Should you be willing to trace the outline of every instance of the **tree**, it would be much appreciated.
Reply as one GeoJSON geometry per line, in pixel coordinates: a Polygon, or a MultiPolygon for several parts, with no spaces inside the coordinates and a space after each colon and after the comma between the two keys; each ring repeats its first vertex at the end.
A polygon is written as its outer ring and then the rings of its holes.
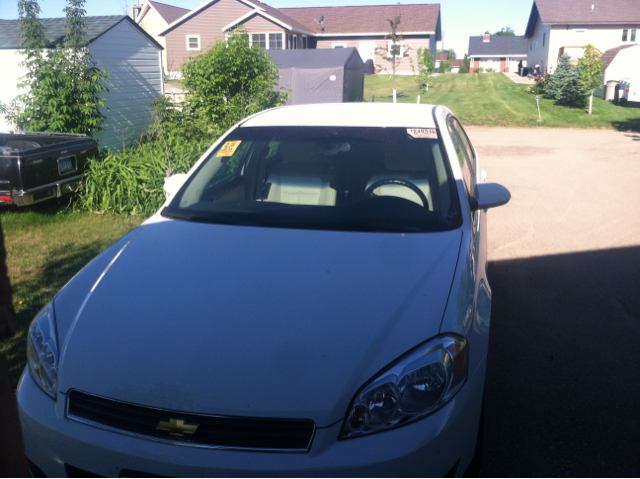
{"type": "Polygon", "coordinates": [[[41,22],[37,17],[39,10],[36,0],[21,0],[21,23],[23,40],[21,44],[26,58],[23,64],[27,69],[27,74],[19,86],[30,90],[17,98],[7,118],[21,130],[52,131],[71,133],[80,133],[92,135],[101,130],[105,117],[102,111],[106,105],[101,95],[108,88],[102,83],[109,79],[107,72],[92,65],[90,53],[87,47],[84,0],[68,0],[65,23],[66,33],[64,40],[53,49],[46,43],[41,22]]]}
{"type": "Polygon", "coordinates": [[[563,54],[560,58],[558,66],[553,74],[549,76],[545,89],[545,96],[555,100],[560,104],[575,106],[579,104],[584,97],[584,93],[579,84],[580,74],[578,67],[571,63],[571,57],[567,54],[563,54]]]}
{"type": "Polygon", "coordinates": [[[470,69],[470,61],[467,54],[465,54],[464,57],[463,62],[459,70],[460,75],[461,74],[465,73],[469,73],[470,69]]]}
{"type": "Polygon", "coordinates": [[[452,60],[453,59],[457,59],[455,50],[451,48],[452,49],[439,49],[438,48],[437,53],[447,53],[448,55],[448,59],[452,60]]]}
{"type": "Polygon", "coordinates": [[[585,48],[584,55],[579,61],[579,69],[580,77],[578,82],[582,90],[583,90],[589,94],[589,116],[592,112],[593,96],[596,89],[597,88],[602,86],[603,78],[603,66],[600,55],[592,44],[588,44],[585,48]]]}
{"type": "Polygon", "coordinates": [[[439,69],[440,73],[445,73],[452,70],[452,65],[449,61],[445,60],[441,60],[440,63],[439,69]]]}
{"type": "Polygon", "coordinates": [[[396,101],[397,90],[396,87],[396,71],[402,60],[404,58],[408,57],[409,47],[404,47],[403,42],[403,36],[398,31],[398,27],[401,22],[401,18],[399,16],[394,19],[388,19],[390,26],[390,32],[385,36],[385,40],[390,40],[390,45],[386,48],[376,48],[376,51],[391,62],[392,67],[393,85],[393,94],[394,104],[396,101]]]}
{"type": "Polygon", "coordinates": [[[183,81],[184,87],[189,91],[184,102],[195,116],[222,130],[226,129],[247,116],[269,108],[283,105],[288,93],[276,91],[279,79],[279,70],[266,51],[260,49],[257,45],[251,46],[246,30],[239,28],[233,32],[226,41],[219,41],[202,54],[192,57],[182,66],[183,81]]]}
{"type": "Polygon", "coordinates": [[[418,95],[417,102],[419,105],[421,94],[425,91],[425,87],[427,84],[429,75],[435,70],[435,63],[428,48],[420,48],[417,50],[418,68],[417,73],[412,58],[410,58],[411,67],[414,75],[414,79],[418,88],[418,95]]]}
{"type": "Polygon", "coordinates": [[[515,36],[515,32],[512,28],[508,27],[503,27],[501,30],[494,33],[493,36],[515,36]]]}

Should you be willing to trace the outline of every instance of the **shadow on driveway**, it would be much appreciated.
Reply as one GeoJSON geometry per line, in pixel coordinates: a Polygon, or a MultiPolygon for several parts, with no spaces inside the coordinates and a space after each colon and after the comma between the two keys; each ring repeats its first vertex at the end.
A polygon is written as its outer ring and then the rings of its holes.
{"type": "Polygon", "coordinates": [[[482,476],[546,477],[559,476],[610,477],[622,476],[637,477],[640,471],[640,247],[625,248],[491,262],[489,269],[489,277],[494,295],[486,391],[486,419],[482,476]]]}

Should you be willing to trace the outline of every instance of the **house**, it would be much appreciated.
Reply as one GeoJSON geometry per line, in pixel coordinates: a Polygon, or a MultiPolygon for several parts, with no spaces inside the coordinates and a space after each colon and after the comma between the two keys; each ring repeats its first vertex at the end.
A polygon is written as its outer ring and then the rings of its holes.
{"type": "MultiPolygon", "coordinates": [[[[142,134],[147,131],[153,120],[150,102],[164,93],[161,52],[163,48],[129,17],[123,15],[87,17],[87,38],[92,58],[98,68],[106,68],[110,77],[106,84],[109,91],[103,93],[106,108],[104,130],[95,136],[101,148],[119,150],[139,140],[142,134]]],[[[18,48],[21,41],[19,20],[0,20],[0,62],[3,66],[2,88],[0,92],[0,101],[7,104],[26,90],[18,90],[17,84],[26,72],[20,64],[23,60],[18,48]]],[[[51,46],[61,43],[66,33],[65,18],[42,19],[47,41],[51,46]]],[[[11,126],[0,116],[0,131],[10,130],[11,126]]]]}
{"type": "Polygon", "coordinates": [[[279,88],[290,91],[286,105],[292,105],[322,103],[363,102],[365,68],[357,49],[353,48],[335,49],[285,50],[269,50],[272,61],[278,65],[280,77],[279,88]]]}
{"type": "Polygon", "coordinates": [[[527,38],[523,36],[512,36],[502,35],[492,36],[487,32],[482,36],[473,36],[469,37],[468,56],[470,60],[470,74],[477,68],[492,69],[497,72],[517,72],[521,61],[523,66],[526,66],[528,42],[527,38]]]}
{"type": "Polygon", "coordinates": [[[190,12],[190,10],[150,0],[146,0],[143,5],[131,7],[131,17],[155,40],[163,47],[162,57],[165,73],[168,73],[168,66],[166,54],[166,41],[165,37],[159,35],[160,32],[166,29],[169,25],[190,12]]]}
{"type": "MultiPolygon", "coordinates": [[[[385,73],[391,72],[392,56],[411,56],[416,62],[418,48],[428,48],[435,57],[437,41],[441,40],[440,6],[436,4],[335,7],[273,8],[257,0],[210,0],[175,21],[158,35],[166,37],[167,61],[170,77],[179,75],[180,66],[192,55],[203,51],[216,42],[223,39],[234,28],[241,25],[249,31],[252,42],[267,50],[296,49],[357,48],[363,61],[371,60],[385,73]],[[403,41],[395,46],[386,37],[390,31],[389,21],[400,16],[401,22],[397,31],[403,35],[403,41]]],[[[398,74],[412,74],[408,58],[403,58],[396,69],[398,74]]]]}
{"type": "Polygon", "coordinates": [[[459,73],[459,71],[464,61],[463,59],[451,59],[453,60],[448,60],[452,67],[450,71],[450,73],[454,73],[455,74],[459,73]]]}
{"type": "Polygon", "coordinates": [[[557,66],[560,56],[565,52],[570,53],[575,58],[581,56],[582,49],[589,43],[602,52],[621,46],[640,42],[640,5],[638,0],[534,0],[525,34],[528,40],[527,57],[528,66],[542,72],[553,72],[557,66]]]}

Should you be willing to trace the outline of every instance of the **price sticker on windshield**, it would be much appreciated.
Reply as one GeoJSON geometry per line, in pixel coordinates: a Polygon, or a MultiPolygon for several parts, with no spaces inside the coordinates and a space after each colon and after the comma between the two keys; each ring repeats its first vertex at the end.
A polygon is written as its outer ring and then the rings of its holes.
{"type": "Polygon", "coordinates": [[[438,134],[436,129],[407,129],[407,133],[412,137],[418,139],[438,139],[438,134]]]}
{"type": "Polygon", "coordinates": [[[243,141],[231,141],[225,143],[220,150],[217,155],[217,157],[229,157],[233,156],[233,155],[241,143],[243,141]]]}

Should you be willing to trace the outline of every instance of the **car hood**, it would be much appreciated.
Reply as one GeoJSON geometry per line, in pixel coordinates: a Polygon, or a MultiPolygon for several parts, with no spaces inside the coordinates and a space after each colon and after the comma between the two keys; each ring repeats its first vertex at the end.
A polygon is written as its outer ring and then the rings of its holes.
{"type": "MultiPolygon", "coordinates": [[[[380,369],[420,343],[438,334],[457,262],[462,232],[456,231],[432,234],[394,234],[293,230],[228,226],[169,221],[145,226],[122,243],[120,251],[97,263],[104,268],[94,285],[87,283],[82,303],[75,293],[69,305],[79,305],[72,318],[65,318],[59,377],[61,393],[73,389],[123,401],[184,412],[258,417],[311,418],[322,428],[342,419],[355,392],[380,369]]],[[[63,294],[56,298],[56,310],[71,316],[63,294]]]]}

